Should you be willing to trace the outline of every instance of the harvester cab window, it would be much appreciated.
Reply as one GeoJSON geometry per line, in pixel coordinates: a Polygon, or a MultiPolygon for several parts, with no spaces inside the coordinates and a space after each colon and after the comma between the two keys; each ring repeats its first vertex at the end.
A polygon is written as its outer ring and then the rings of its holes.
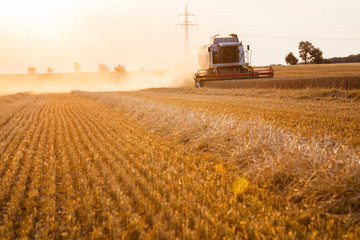
{"type": "Polygon", "coordinates": [[[222,63],[232,63],[239,62],[239,55],[238,46],[229,46],[225,47],[221,47],[220,50],[220,57],[219,62],[222,63]]]}
{"type": "Polygon", "coordinates": [[[213,54],[213,64],[218,64],[219,63],[218,59],[219,60],[218,56],[218,52],[216,51],[215,51],[211,54],[213,54]]]}

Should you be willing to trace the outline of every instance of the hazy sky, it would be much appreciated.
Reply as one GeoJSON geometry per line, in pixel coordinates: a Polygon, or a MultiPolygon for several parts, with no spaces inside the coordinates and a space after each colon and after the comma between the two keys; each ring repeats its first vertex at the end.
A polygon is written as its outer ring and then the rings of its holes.
{"type": "Polygon", "coordinates": [[[118,64],[124,64],[129,70],[146,69],[167,69],[184,60],[184,31],[174,25],[180,21],[177,15],[183,12],[187,3],[190,12],[196,14],[195,22],[200,25],[191,32],[191,58],[197,62],[197,46],[208,43],[210,35],[219,34],[237,33],[243,42],[250,45],[252,50],[252,61],[254,65],[283,64],[285,55],[291,51],[298,57],[298,43],[302,40],[308,40],[323,51],[324,57],[346,56],[360,53],[360,0],[335,1],[331,0],[271,0],[255,0],[251,1],[233,0],[196,0],[190,1],[178,0],[174,1],[162,0],[33,0],[0,0],[0,73],[25,73],[28,67],[33,66],[43,73],[49,65],[57,72],[72,72],[75,60],[80,63],[83,71],[95,71],[100,62],[112,67],[118,64]]]}

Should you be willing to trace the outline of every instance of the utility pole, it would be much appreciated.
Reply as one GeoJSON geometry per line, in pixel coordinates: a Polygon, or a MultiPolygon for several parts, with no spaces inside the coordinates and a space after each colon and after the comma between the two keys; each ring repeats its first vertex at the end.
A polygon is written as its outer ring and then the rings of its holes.
{"type": "Polygon", "coordinates": [[[195,20],[195,15],[188,12],[188,8],[186,4],[185,11],[185,13],[179,14],[178,17],[180,18],[184,17],[184,21],[177,24],[175,25],[184,27],[185,31],[185,64],[189,59],[189,43],[190,39],[189,30],[190,29],[195,26],[198,26],[198,24],[196,24],[190,21],[190,17],[194,17],[195,20]]]}

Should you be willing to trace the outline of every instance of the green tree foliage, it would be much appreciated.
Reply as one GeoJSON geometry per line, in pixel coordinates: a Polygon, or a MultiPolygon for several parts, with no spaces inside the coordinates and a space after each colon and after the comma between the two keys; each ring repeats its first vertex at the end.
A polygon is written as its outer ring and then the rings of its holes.
{"type": "Polygon", "coordinates": [[[79,72],[81,69],[80,64],[77,62],[75,62],[74,65],[74,70],[75,72],[79,72]]]}
{"type": "Polygon", "coordinates": [[[101,73],[108,72],[109,72],[110,68],[109,68],[104,64],[99,64],[98,67],[98,72],[103,72],[101,73]]]}
{"type": "Polygon", "coordinates": [[[35,74],[36,72],[36,68],[32,67],[29,67],[27,70],[28,73],[31,74],[35,74]]]}
{"type": "Polygon", "coordinates": [[[304,60],[305,64],[306,64],[311,61],[311,52],[314,48],[313,44],[308,41],[301,41],[298,46],[299,50],[300,58],[304,60]]]}
{"type": "Polygon", "coordinates": [[[289,52],[289,53],[285,58],[286,63],[291,65],[295,65],[297,64],[299,60],[296,58],[292,52],[289,52]]]}
{"type": "Polygon", "coordinates": [[[114,71],[120,73],[126,72],[125,66],[120,64],[118,65],[115,67],[114,66],[114,71]]]}

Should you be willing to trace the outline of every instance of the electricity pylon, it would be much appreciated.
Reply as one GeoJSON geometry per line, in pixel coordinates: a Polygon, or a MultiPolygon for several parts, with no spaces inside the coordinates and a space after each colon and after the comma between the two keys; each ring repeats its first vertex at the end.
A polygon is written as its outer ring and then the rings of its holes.
{"type": "Polygon", "coordinates": [[[188,12],[188,8],[187,5],[186,5],[184,13],[178,15],[179,18],[183,17],[184,19],[184,21],[177,24],[175,25],[184,27],[185,31],[185,58],[186,62],[188,61],[189,57],[189,44],[190,40],[189,29],[190,29],[195,26],[198,26],[198,24],[196,24],[190,21],[190,18],[193,17],[195,21],[195,15],[188,12]]]}

